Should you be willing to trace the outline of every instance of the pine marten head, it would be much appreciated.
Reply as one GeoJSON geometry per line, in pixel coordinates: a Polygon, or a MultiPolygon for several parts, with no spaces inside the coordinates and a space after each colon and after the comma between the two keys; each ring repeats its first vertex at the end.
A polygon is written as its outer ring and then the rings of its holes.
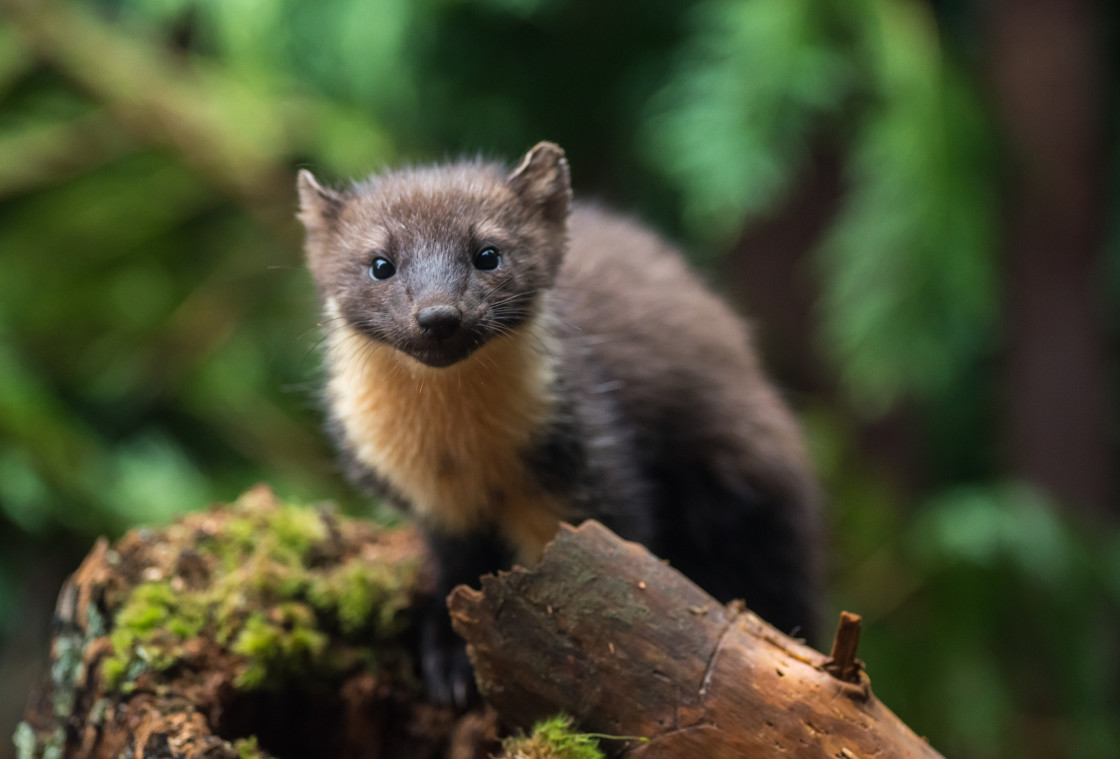
{"type": "Polygon", "coordinates": [[[298,184],[301,206],[299,216],[307,230],[307,260],[327,310],[373,341],[388,345],[429,366],[446,367],[463,360],[492,338],[514,331],[535,313],[542,294],[552,285],[563,256],[570,199],[569,171],[562,149],[544,141],[534,147],[511,173],[484,162],[468,162],[382,173],[341,191],[325,188],[306,170],[300,172],[298,184]]]}

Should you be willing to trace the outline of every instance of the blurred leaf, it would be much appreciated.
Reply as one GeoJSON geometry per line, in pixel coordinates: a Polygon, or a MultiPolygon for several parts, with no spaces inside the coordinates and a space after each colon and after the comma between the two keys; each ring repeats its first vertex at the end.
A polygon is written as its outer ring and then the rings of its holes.
{"type": "Polygon", "coordinates": [[[674,78],[655,100],[643,137],[649,163],[675,180],[685,190],[687,223],[695,235],[712,240],[726,239],[740,229],[744,216],[756,215],[779,203],[812,135],[824,117],[837,110],[852,89],[853,68],[838,45],[830,17],[830,4],[811,0],[756,0],[752,2],[714,1],[697,7],[695,41],[681,53],[674,78]]]}
{"type": "Polygon", "coordinates": [[[870,0],[841,4],[816,0],[714,0],[699,7],[697,39],[682,55],[671,83],[658,95],[645,134],[648,159],[684,190],[688,223],[697,236],[726,240],[740,231],[744,221],[778,205],[812,143],[830,125],[836,135],[851,142],[846,200],[819,253],[821,346],[839,367],[842,383],[857,408],[867,416],[881,415],[905,395],[928,399],[960,379],[966,368],[991,347],[997,302],[994,278],[995,170],[984,118],[967,83],[944,60],[934,22],[923,4],[905,0],[870,0]]]}
{"type": "Polygon", "coordinates": [[[50,513],[43,507],[50,497],[50,489],[37,472],[26,451],[13,449],[0,449],[0,512],[18,528],[29,533],[41,533],[50,522],[50,513]]]}
{"type": "MultiPolygon", "coordinates": [[[[283,66],[223,66],[201,57],[186,62],[159,47],[154,32],[137,23],[128,35],[118,33],[100,17],[68,4],[50,3],[21,9],[20,30],[55,66],[108,107],[126,130],[154,144],[174,148],[184,162],[219,187],[251,204],[258,213],[268,213],[281,197],[291,198],[290,178],[281,161],[318,138],[313,129],[323,127],[315,115],[329,115],[336,107],[316,98],[285,75],[283,66]]],[[[230,38],[229,43],[237,50],[238,29],[244,29],[242,15],[222,16],[226,5],[199,2],[197,10],[214,12],[230,26],[218,25],[230,38]]],[[[340,7],[365,14],[370,5],[352,0],[339,0],[340,7]]],[[[276,13],[276,3],[228,3],[256,8],[267,15],[276,13]]],[[[387,138],[366,122],[366,130],[375,145],[386,146],[387,138]]],[[[359,29],[387,29],[392,26],[382,22],[362,25],[359,29]]],[[[368,67],[355,60],[357,76],[367,76],[368,67]]],[[[345,34],[358,33],[352,27],[345,34]]]]}
{"type": "Polygon", "coordinates": [[[845,206],[820,255],[822,346],[839,364],[844,384],[859,409],[872,416],[888,410],[903,394],[927,398],[947,389],[983,351],[991,348],[998,302],[994,273],[995,171],[980,108],[961,79],[947,67],[931,37],[930,20],[910,4],[881,3],[883,27],[890,31],[874,38],[872,70],[879,74],[880,103],[869,111],[855,142],[850,170],[850,190],[845,206]]]}
{"type": "Polygon", "coordinates": [[[116,449],[113,461],[114,468],[107,486],[114,498],[108,503],[120,525],[167,523],[174,517],[212,501],[211,487],[202,473],[193,465],[180,447],[161,434],[153,432],[141,435],[116,449]]]}
{"type": "Polygon", "coordinates": [[[1000,676],[997,664],[982,651],[957,649],[956,655],[944,658],[946,669],[940,691],[947,701],[956,701],[944,710],[950,731],[959,745],[968,746],[967,755],[994,757],[1001,755],[1001,747],[1008,744],[1011,718],[1015,715],[1010,713],[1014,699],[1007,689],[1006,681],[1000,676]],[[952,694],[967,694],[967,698],[951,699],[952,694]]]}
{"type": "Polygon", "coordinates": [[[1056,590],[1076,581],[1075,566],[1081,556],[1082,549],[1059,518],[1053,504],[1036,491],[1022,484],[949,491],[932,499],[912,526],[909,538],[919,556],[934,564],[950,565],[965,561],[987,569],[1010,563],[1023,575],[1056,590]]]}
{"type": "Polygon", "coordinates": [[[34,65],[34,59],[13,28],[6,25],[0,25],[0,98],[4,97],[15,83],[34,65]]]}
{"type": "Polygon", "coordinates": [[[5,129],[0,126],[0,198],[64,180],[81,171],[122,155],[133,147],[132,143],[121,135],[109,118],[104,113],[94,112],[66,120],[35,121],[5,129]]]}

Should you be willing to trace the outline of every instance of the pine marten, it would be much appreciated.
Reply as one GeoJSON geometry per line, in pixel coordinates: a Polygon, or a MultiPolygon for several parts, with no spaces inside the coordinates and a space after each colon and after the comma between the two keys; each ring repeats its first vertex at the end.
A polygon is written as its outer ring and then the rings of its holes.
{"type": "Polygon", "coordinates": [[[476,584],[480,575],[537,559],[561,522],[595,517],[625,538],[641,542],[722,601],[738,598],[778,628],[813,639],[818,595],[817,492],[796,423],[759,366],[745,325],[690,272],[678,251],[639,225],[593,205],[572,203],[568,164],[560,147],[542,141],[511,171],[479,160],[386,172],[342,190],[327,189],[302,170],[298,183],[308,262],[325,310],[328,424],[351,476],[367,489],[410,510],[423,526],[441,570],[436,603],[423,626],[420,659],[425,680],[437,700],[462,702],[473,685],[470,664],[449,623],[444,597],[458,583],[476,584]]]}

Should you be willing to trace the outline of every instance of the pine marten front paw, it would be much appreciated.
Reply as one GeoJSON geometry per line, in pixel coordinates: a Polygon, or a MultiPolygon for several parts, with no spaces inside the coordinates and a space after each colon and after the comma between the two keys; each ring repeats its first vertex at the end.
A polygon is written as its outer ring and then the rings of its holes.
{"type": "Polygon", "coordinates": [[[479,694],[475,683],[473,668],[466,652],[465,643],[452,629],[448,612],[445,603],[433,603],[429,608],[422,623],[420,651],[421,673],[431,700],[441,705],[452,705],[460,709],[466,709],[479,701],[479,694]]]}

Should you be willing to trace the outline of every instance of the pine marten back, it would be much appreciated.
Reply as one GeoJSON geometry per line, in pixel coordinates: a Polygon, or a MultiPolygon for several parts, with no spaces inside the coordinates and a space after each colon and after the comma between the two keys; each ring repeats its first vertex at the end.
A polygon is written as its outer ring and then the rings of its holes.
{"type": "Polygon", "coordinates": [[[745,325],[688,270],[678,252],[652,233],[601,208],[571,203],[567,162],[558,146],[541,142],[510,173],[493,164],[470,162],[383,173],[343,191],[328,190],[302,171],[299,184],[308,260],[324,305],[329,379],[326,394],[333,435],[355,481],[415,513],[426,530],[441,569],[438,604],[425,625],[421,656],[426,680],[437,699],[463,701],[471,684],[469,664],[448,624],[443,598],[457,583],[476,584],[480,574],[536,559],[560,522],[595,517],[628,539],[641,541],[722,601],[738,598],[777,627],[812,638],[816,622],[819,517],[814,482],[793,417],[760,370],[745,325]]]}

